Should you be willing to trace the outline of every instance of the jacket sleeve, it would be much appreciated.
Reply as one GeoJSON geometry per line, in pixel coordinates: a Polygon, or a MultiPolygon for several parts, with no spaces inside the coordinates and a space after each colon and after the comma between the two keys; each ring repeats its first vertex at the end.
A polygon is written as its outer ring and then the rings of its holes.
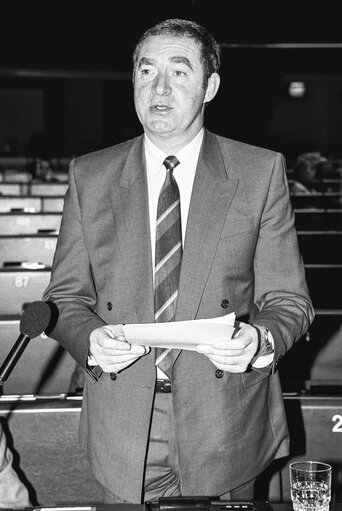
{"type": "Polygon", "coordinates": [[[47,332],[50,336],[60,342],[81,366],[85,367],[89,348],[89,336],[93,329],[107,324],[95,313],[96,301],[96,293],[92,276],[91,267],[85,245],[83,232],[81,211],[75,176],[75,160],[70,163],[69,178],[69,186],[65,196],[63,214],[52,269],[50,282],[43,295],[43,300],[52,302],[57,317],[54,326],[51,331],[47,332]]]}
{"type": "Polygon", "coordinates": [[[291,203],[286,173],[286,166],[284,158],[281,154],[277,154],[269,183],[269,187],[261,218],[259,236],[257,244],[254,262],[255,280],[255,301],[258,311],[253,319],[254,323],[265,326],[273,335],[275,352],[274,360],[275,364],[307,330],[314,317],[314,310],[308,292],[303,261],[299,250],[297,235],[294,223],[294,214],[291,203]]]}

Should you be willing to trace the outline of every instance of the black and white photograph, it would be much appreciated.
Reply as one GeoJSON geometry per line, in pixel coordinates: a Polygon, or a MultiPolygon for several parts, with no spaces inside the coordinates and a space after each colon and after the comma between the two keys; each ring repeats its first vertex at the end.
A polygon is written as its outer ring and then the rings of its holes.
{"type": "Polygon", "coordinates": [[[244,2],[197,0],[103,2],[15,0],[1,4],[0,55],[0,509],[33,511],[342,511],[342,34],[339,2],[278,1],[244,2]]]}

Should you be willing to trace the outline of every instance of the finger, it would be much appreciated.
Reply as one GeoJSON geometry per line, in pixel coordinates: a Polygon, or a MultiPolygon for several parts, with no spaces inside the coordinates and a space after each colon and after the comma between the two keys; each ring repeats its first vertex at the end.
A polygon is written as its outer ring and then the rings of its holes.
{"type": "Polygon", "coordinates": [[[106,372],[116,372],[116,373],[120,371],[134,363],[139,357],[127,357],[123,356],[116,360],[115,358],[115,362],[113,362],[113,358],[104,360],[99,364],[105,373],[106,372]]]}
{"type": "Polygon", "coordinates": [[[131,347],[131,353],[141,356],[142,355],[144,355],[150,352],[150,347],[142,345],[130,345],[131,347]]]}
{"type": "Polygon", "coordinates": [[[225,366],[236,365],[241,363],[241,357],[224,357],[213,354],[212,354],[207,357],[213,362],[218,363],[225,366]]]}
{"type": "Polygon", "coordinates": [[[131,345],[126,342],[116,341],[112,342],[108,345],[101,347],[101,353],[108,356],[120,356],[125,353],[126,353],[135,357],[140,356],[147,354],[151,349],[147,347],[142,345],[131,345]]]}
{"type": "Polygon", "coordinates": [[[125,334],[124,336],[123,325],[121,324],[117,324],[119,325],[115,325],[114,330],[114,338],[119,340],[126,341],[125,334]]]}
{"type": "Polygon", "coordinates": [[[118,355],[114,355],[110,356],[106,355],[102,355],[100,358],[101,364],[107,365],[111,365],[123,363],[130,361],[137,360],[135,359],[140,358],[136,355],[129,354],[123,355],[125,354],[122,354],[118,355]]]}
{"type": "Polygon", "coordinates": [[[238,356],[243,354],[243,349],[241,349],[241,345],[239,348],[233,349],[231,349],[230,345],[228,350],[226,345],[225,348],[216,348],[216,346],[212,345],[201,345],[203,344],[196,346],[196,351],[199,353],[207,355],[215,355],[223,357],[227,357],[238,356]]]}
{"type": "Polygon", "coordinates": [[[125,351],[129,351],[131,350],[131,346],[128,342],[124,340],[120,340],[109,337],[107,339],[107,337],[102,339],[100,343],[98,343],[98,345],[105,349],[112,350],[125,351]]]}
{"type": "Polygon", "coordinates": [[[244,338],[234,340],[232,339],[228,341],[226,340],[218,340],[213,342],[212,347],[219,350],[229,350],[233,351],[240,350],[244,349],[246,345],[245,340],[244,338]]]}

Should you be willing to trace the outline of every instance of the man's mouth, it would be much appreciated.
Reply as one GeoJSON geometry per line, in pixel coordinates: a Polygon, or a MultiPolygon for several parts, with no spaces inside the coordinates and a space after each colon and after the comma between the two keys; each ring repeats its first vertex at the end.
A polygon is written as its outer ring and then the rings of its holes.
{"type": "Polygon", "coordinates": [[[156,104],[157,105],[152,105],[151,109],[160,112],[166,112],[172,109],[170,107],[166,105],[162,105],[156,104]]]}

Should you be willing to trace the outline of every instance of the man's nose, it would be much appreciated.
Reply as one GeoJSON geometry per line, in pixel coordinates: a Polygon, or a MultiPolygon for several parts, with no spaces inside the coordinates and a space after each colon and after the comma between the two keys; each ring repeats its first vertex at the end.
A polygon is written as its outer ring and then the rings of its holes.
{"type": "Polygon", "coordinates": [[[171,89],[170,85],[169,80],[166,73],[158,73],[155,78],[153,82],[153,86],[152,88],[153,92],[159,95],[167,95],[171,93],[171,89]]]}

